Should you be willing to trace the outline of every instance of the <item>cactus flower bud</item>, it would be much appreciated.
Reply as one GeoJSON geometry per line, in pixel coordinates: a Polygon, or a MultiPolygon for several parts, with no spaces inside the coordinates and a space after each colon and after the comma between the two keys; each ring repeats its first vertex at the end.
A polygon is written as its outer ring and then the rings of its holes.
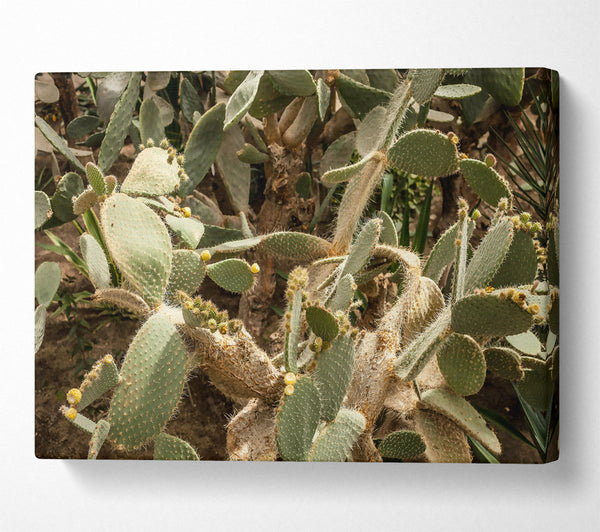
{"type": "Polygon", "coordinates": [[[113,356],[110,354],[108,354],[103,357],[103,363],[108,365],[114,362],[113,356]]]}
{"type": "Polygon", "coordinates": [[[296,376],[294,373],[290,372],[289,372],[285,374],[284,381],[286,384],[287,385],[291,385],[293,386],[296,382],[296,376]]]}
{"type": "Polygon", "coordinates": [[[494,155],[492,154],[487,154],[484,161],[486,166],[489,168],[493,167],[496,163],[496,159],[494,155]]]}
{"type": "Polygon", "coordinates": [[[285,395],[289,396],[293,395],[294,391],[294,386],[290,384],[291,385],[287,385],[284,390],[285,395]]]}
{"type": "Polygon", "coordinates": [[[210,260],[211,259],[211,255],[209,251],[207,250],[203,250],[200,255],[202,260],[205,261],[205,262],[210,260]]]}
{"type": "Polygon", "coordinates": [[[72,389],[67,393],[67,399],[68,403],[72,405],[76,405],[80,402],[82,395],[81,391],[78,389],[72,389]]]}
{"type": "Polygon", "coordinates": [[[64,413],[65,417],[73,421],[76,418],[77,414],[77,410],[74,408],[68,408],[64,413]]]}
{"type": "Polygon", "coordinates": [[[188,218],[191,216],[191,210],[189,207],[185,207],[180,210],[183,217],[188,218]]]}
{"type": "Polygon", "coordinates": [[[259,273],[260,269],[259,265],[257,263],[253,263],[251,267],[251,269],[252,273],[256,274],[259,273]]]}

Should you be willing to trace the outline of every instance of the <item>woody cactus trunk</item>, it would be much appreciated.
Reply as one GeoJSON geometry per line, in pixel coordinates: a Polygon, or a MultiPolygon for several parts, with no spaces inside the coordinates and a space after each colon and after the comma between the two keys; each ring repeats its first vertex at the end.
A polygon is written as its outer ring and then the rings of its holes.
{"type": "MultiPolygon", "coordinates": [[[[74,199],[74,212],[87,212],[99,202],[101,238],[82,237],[82,250],[96,290],[95,300],[114,304],[137,314],[144,322],[131,343],[120,370],[108,354],[93,367],[80,386],[68,392],[64,416],[91,436],[89,458],[95,458],[104,442],[129,451],[153,443],[155,459],[198,459],[192,445],[168,433],[168,422],[176,413],[188,374],[199,367],[219,390],[242,405],[227,427],[227,456],[232,460],[357,461],[407,460],[442,462],[471,462],[469,438],[498,457],[502,450],[496,434],[466,398],[481,390],[488,370],[516,383],[546,406],[557,361],[550,353],[546,360],[524,356],[505,345],[504,338],[528,333],[532,327],[553,327],[558,305],[557,284],[535,281],[558,264],[558,226],[544,229],[524,214],[514,213],[510,188],[493,167],[494,160],[474,161],[458,151],[458,136],[416,126],[411,117],[445,87],[457,99],[474,90],[472,85],[441,85],[448,71],[431,69],[393,78],[391,91],[368,85],[338,71],[321,71],[315,79],[308,71],[232,73],[227,80],[232,94],[227,104],[217,105],[198,119],[182,156],[164,140],[158,147],[150,137],[121,185],[90,163],[86,169],[90,187],[74,199]],[[475,247],[471,245],[477,212],[460,199],[458,220],[440,238],[426,260],[399,244],[395,226],[386,213],[365,221],[362,215],[388,166],[432,180],[459,172],[495,213],[484,237],[475,247]],[[244,123],[253,140],[237,151],[240,162],[265,164],[267,180],[266,202],[277,205],[277,216],[260,224],[256,235],[240,208],[238,238],[204,239],[214,229],[173,198],[188,195],[213,162],[214,154],[192,149],[197,144],[209,146],[214,134],[225,140],[249,111],[263,118],[262,133],[249,119],[244,123]],[[357,134],[338,140],[321,170],[321,183],[330,188],[346,183],[330,240],[306,232],[274,230],[288,225],[290,215],[307,208],[303,200],[283,206],[278,195],[282,189],[300,190],[306,183],[298,161],[316,133],[334,127],[331,100],[337,96],[360,124],[357,134]],[[258,306],[256,289],[268,292],[275,262],[283,260],[296,265],[289,274],[283,323],[284,347],[280,353],[265,353],[242,323],[195,294],[206,276],[226,291],[244,295],[247,312],[258,306]],[[358,287],[384,274],[398,294],[373,330],[358,329],[351,322],[358,287]],[[96,423],[82,413],[95,399],[113,391],[107,416],[96,423]],[[349,149],[359,153],[353,164],[335,152],[349,149]],[[547,253],[538,242],[539,233],[550,234],[547,253]],[[451,270],[445,296],[437,283],[451,270]],[[252,266],[241,255],[255,257],[252,266]]],[[[236,182],[226,183],[235,199],[236,182]]]]}

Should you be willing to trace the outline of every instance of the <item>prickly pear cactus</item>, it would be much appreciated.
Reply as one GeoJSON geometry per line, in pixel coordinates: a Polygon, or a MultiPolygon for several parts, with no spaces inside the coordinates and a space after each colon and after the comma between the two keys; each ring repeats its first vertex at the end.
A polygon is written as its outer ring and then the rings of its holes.
{"type": "MultiPolygon", "coordinates": [[[[396,73],[370,77],[361,71],[319,71],[315,80],[309,71],[257,71],[229,74],[222,84],[231,97],[200,116],[200,104],[190,95],[193,87],[186,78],[181,86],[184,116],[194,121],[183,158],[166,140],[148,138],[121,185],[92,165],[86,169],[90,188],[79,192],[67,217],[100,206],[98,231],[82,236],[81,247],[98,300],[135,312],[144,322],[132,342],[120,369],[108,354],[91,369],[80,387],[69,391],[64,416],[91,435],[90,457],[97,457],[103,442],[129,451],[153,443],[155,459],[199,459],[191,444],[167,433],[190,371],[199,369],[241,408],[227,425],[227,452],[231,460],[356,461],[471,461],[469,439],[498,457],[502,450],[497,436],[468,399],[484,387],[488,370],[515,383],[521,394],[542,411],[547,407],[559,353],[542,360],[519,351],[519,336],[543,329],[558,334],[558,225],[533,224],[526,213],[515,213],[510,187],[493,167],[493,162],[469,159],[459,151],[459,137],[418,125],[411,118],[435,98],[462,99],[478,94],[478,86],[443,82],[453,70],[427,69],[399,78],[396,73]],[[331,115],[334,96],[358,125],[358,133],[332,143],[327,158],[337,164],[324,167],[319,183],[332,189],[343,186],[330,239],[299,231],[255,230],[248,222],[249,165],[265,165],[267,174],[281,170],[283,152],[288,158],[314,139],[331,115]],[[363,220],[367,206],[388,168],[432,180],[461,172],[469,186],[494,212],[479,242],[473,237],[477,215],[463,199],[458,204],[458,220],[438,240],[426,259],[400,244],[393,220],[385,213],[363,220]],[[243,323],[198,294],[206,280],[235,295],[256,291],[262,264],[290,263],[281,333],[283,340],[281,352],[269,353],[260,348],[243,323]],[[362,304],[359,289],[384,278],[394,289],[394,298],[369,330],[356,325],[356,308],[362,304]],[[225,216],[210,199],[196,193],[183,203],[175,194],[190,193],[215,162],[236,216],[225,216]],[[107,418],[96,423],[80,412],[113,389],[107,418]],[[256,117],[263,119],[263,130],[256,128],[256,117]],[[241,146],[231,151],[234,136],[241,146]]],[[[128,121],[138,76],[132,75],[109,123],[101,167],[105,172],[128,121]]],[[[291,185],[299,203],[306,202],[314,179],[304,173],[291,185]]],[[[142,132],[155,130],[156,111],[150,103],[141,110],[142,132]]],[[[36,197],[36,225],[47,217],[48,198],[36,197]]]]}

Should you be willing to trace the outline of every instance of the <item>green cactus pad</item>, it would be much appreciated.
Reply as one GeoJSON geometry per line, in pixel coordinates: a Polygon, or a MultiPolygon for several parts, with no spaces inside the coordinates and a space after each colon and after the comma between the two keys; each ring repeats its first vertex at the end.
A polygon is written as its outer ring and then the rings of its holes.
{"type": "Polygon", "coordinates": [[[35,223],[34,228],[37,229],[41,227],[52,215],[52,210],[50,200],[46,194],[42,191],[35,191],[35,206],[34,210],[35,218],[35,223]]]}
{"type": "Polygon", "coordinates": [[[98,167],[92,163],[88,162],[85,168],[87,178],[91,186],[98,196],[107,194],[106,183],[102,173],[98,167]]]}
{"type": "Polygon", "coordinates": [[[159,143],[165,137],[164,128],[161,120],[159,107],[152,98],[145,99],[140,108],[139,121],[141,140],[143,144],[146,144],[150,139],[156,143],[159,143]]]}
{"type": "Polygon", "coordinates": [[[348,274],[340,278],[335,291],[330,301],[329,306],[332,312],[340,311],[345,312],[348,310],[353,299],[355,291],[355,283],[352,275],[348,274]]]}
{"type": "Polygon", "coordinates": [[[507,336],[506,339],[510,345],[522,353],[528,355],[535,356],[540,354],[542,350],[542,346],[536,335],[532,331],[527,331],[520,334],[507,336]]]}
{"type": "Polygon", "coordinates": [[[198,246],[199,250],[207,249],[222,245],[223,243],[236,241],[239,240],[244,240],[243,233],[237,229],[232,229],[206,224],[204,234],[198,246]]]}
{"type": "MultiPolygon", "coordinates": [[[[215,258],[222,256],[226,258],[230,258],[229,256],[242,253],[255,247],[262,242],[264,236],[255,236],[255,237],[236,240],[231,240],[210,248],[211,255],[215,258]]],[[[202,250],[202,247],[198,248],[202,250]]]]}
{"type": "Polygon", "coordinates": [[[381,149],[385,138],[385,131],[382,130],[382,123],[385,123],[388,110],[383,107],[379,106],[372,109],[361,122],[356,137],[356,148],[359,154],[363,157],[367,155],[373,151],[381,149]]]}
{"type": "Polygon", "coordinates": [[[364,118],[374,107],[387,104],[391,96],[389,92],[374,88],[359,82],[340,72],[336,79],[336,88],[344,106],[351,116],[360,119],[364,118]]]}
{"type": "Polygon", "coordinates": [[[72,139],[80,139],[92,133],[101,123],[100,118],[92,115],[82,115],[70,121],[66,128],[67,135],[72,139]]]}
{"type": "Polygon", "coordinates": [[[442,311],[438,316],[434,322],[430,325],[400,352],[395,363],[395,373],[401,380],[408,381],[414,380],[435,353],[443,340],[448,333],[448,328],[450,324],[450,310],[449,308],[442,311]]]}
{"type": "Polygon", "coordinates": [[[289,310],[291,314],[290,323],[290,331],[286,334],[284,350],[284,365],[286,372],[298,373],[297,361],[298,351],[298,344],[300,333],[302,309],[302,290],[295,290],[293,298],[289,310]]]}
{"type": "Polygon", "coordinates": [[[90,441],[88,455],[88,459],[95,460],[99,454],[100,450],[106,439],[109,433],[110,429],[110,424],[104,420],[100,420],[96,425],[94,430],[90,441]]]}
{"type": "Polygon", "coordinates": [[[302,172],[298,177],[296,184],[295,190],[299,197],[305,200],[309,199],[311,195],[312,179],[310,173],[306,172],[302,172]]]}
{"type": "Polygon", "coordinates": [[[244,163],[249,164],[261,164],[266,162],[270,160],[269,155],[260,151],[252,145],[246,143],[241,150],[239,150],[236,154],[239,160],[244,163]]]}
{"type": "Polygon", "coordinates": [[[241,293],[250,290],[254,284],[254,276],[250,269],[250,265],[243,259],[232,258],[211,264],[207,265],[207,274],[217,285],[226,290],[233,293],[241,293]]]}
{"type": "Polygon", "coordinates": [[[335,169],[346,166],[350,159],[355,148],[357,135],[356,131],[353,131],[342,136],[329,145],[320,162],[320,173],[322,177],[328,172],[335,169]]]}
{"type": "Polygon", "coordinates": [[[555,226],[548,229],[547,258],[547,265],[548,281],[551,286],[559,286],[559,262],[558,221],[555,226]]]}
{"type": "Polygon", "coordinates": [[[159,217],[148,207],[141,202],[119,193],[111,196],[103,203],[101,211],[102,226],[110,254],[120,271],[133,288],[141,294],[146,301],[152,305],[159,304],[165,291],[171,268],[172,254],[171,242],[166,228],[159,217]]]}
{"type": "Polygon", "coordinates": [[[467,236],[469,229],[469,220],[466,216],[465,212],[465,217],[457,223],[457,240],[455,244],[454,273],[454,277],[452,287],[452,303],[463,297],[465,293],[465,282],[468,254],[470,247],[467,236]]]}
{"type": "Polygon", "coordinates": [[[426,445],[421,435],[416,432],[408,430],[401,430],[390,434],[383,439],[378,448],[378,450],[383,457],[401,460],[408,460],[424,453],[426,449],[426,445]]]}
{"type": "Polygon", "coordinates": [[[342,277],[348,274],[354,275],[363,269],[372,256],[379,239],[382,223],[380,219],[375,218],[366,223],[357,236],[350,249],[347,259],[344,261],[341,274],[342,277]]]}
{"type": "Polygon", "coordinates": [[[438,463],[469,463],[472,461],[470,448],[464,431],[448,418],[431,410],[426,410],[418,409],[415,415],[416,428],[423,438],[426,446],[425,455],[429,462],[438,463]]]}
{"type": "Polygon", "coordinates": [[[309,96],[315,93],[316,89],[315,81],[309,71],[305,70],[269,70],[268,72],[275,87],[280,93],[291,96],[309,96]]]}
{"type": "Polygon", "coordinates": [[[434,96],[441,98],[451,100],[457,100],[473,96],[481,92],[481,87],[469,84],[461,83],[462,84],[445,85],[439,86],[435,92],[434,96]]]}
{"type": "Polygon", "coordinates": [[[305,233],[295,232],[278,232],[265,236],[259,246],[259,250],[280,258],[294,260],[310,261],[318,259],[328,255],[331,245],[328,241],[317,236],[305,233]]]}
{"type": "Polygon", "coordinates": [[[224,130],[226,131],[240,120],[251,107],[257,94],[260,82],[264,72],[263,70],[250,71],[244,80],[235,90],[227,103],[224,122],[224,130]]]}
{"type": "Polygon", "coordinates": [[[124,289],[116,288],[108,288],[106,289],[100,289],[96,291],[93,297],[96,302],[101,303],[105,303],[119,307],[140,316],[145,316],[150,312],[150,308],[146,302],[141,297],[134,293],[124,289]]]}
{"type": "Polygon", "coordinates": [[[437,351],[438,366],[448,385],[458,394],[464,396],[475,394],[481,389],[484,383],[486,374],[486,359],[477,342],[468,336],[453,333],[445,339],[442,345],[437,351]]]}
{"type": "Polygon", "coordinates": [[[258,150],[264,153],[268,153],[268,149],[256,125],[252,121],[248,116],[244,121],[244,125],[245,127],[251,135],[258,150]]]}
{"type": "Polygon", "coordinates": [[[333,421],[337,415],[350,383],[354,366],[355,352],[353,340],[348,336],[340,336],[332,342],[331,347],[318,355],[317,366],[313,376],[321,397],[321,418],[327,421],[333,421]]]}
{"type": "Polygon", "coordinates": [[[498,288],[503,287],[527,285],[533,283],[537,273],[537,258],[535,246],[532,238],[528,231],[520,229],[513,232],[513,239],[505,259],[490,282],[492,286],[498,288]]]}
{"type": "Polygon", "coordinates": [[[182,195],[190,194],[193,189],[202,181],[214,162],[223,140],[223,123],[225,119],[225,104],[221,103],[206,111],[194,126],[184,150],[184,169],[190,180],[183,184],[180,189],[182,195]]]}
{"type": "Polygon", "coordinates": [[[396,69],[367,69],[366,72],[371,86],[385,91],[392,92],[396,89],[399,81],[398,75],[396,69]]]}
{"type": "Polygon", "coordinates": [[[465,277],[465,293],[467,294],[477,288],[485,288],[499,269],[507,254],[511,244],[513,236],[512,223],[506,219],[501,221],[488,232],[476,250],[467,267],[465,277]]]}
{"type": "Polygon", "coordinates": [[[444,69],[417,69],[410,71],[409,76],[411,78],[409,90],[415,101],[421,105],[429,102],[442,82],[444,77],[444,69]]]}
{"type": "Polygon", "coordinates": [[[192,447],[188,443],[181,439],[163,432],[156,436],[154,442],[154,451],[153,460],[199,460],[198,456],[192,447]]]}
{"type": "Polygon", "coordinates": [[[486,425],[484,420],[475,409],[464,399],[450,390],[442,389],[431,389],[422,393],[420,404],[425,408],[439,413],[447,417],[458,425],[463,430],[493,453],[497,455],[501,453],[501,446],[496,436],[486,425]]]}
{"type": "Polygon", "coordinates": [[[329,86],[325,83],[323,79],[319,78],[317,81],[317,89],[318,111],[320,120],[324,122],[326,117],[327,111],[329,108],[330,103],[331,93],[329,86]]]}
{"type": "Polygon", "coordinates": [[[487,369],[505,379],[513,381],[517,381],[521,380],[524,374],[521,364],[521,356],[515,351],[509,348],[499,347],[492,347],[484,350],[487,369]]]}
{"type": "Polygon", "coordinates": [[[89,187],[80,194],[80,195],[73,199],[73,213],[78,216],[86,212],[94,206],[98,201],[98,196],[96,192],[90,187],[89,187]]]}
{"type": "Polygon", "coordinates": [[[292,395],[284,395],[277,417],[277,445],[280,456],[287,461],[307,461],[313,438],[319,422],[319,417],[321,408],[318,389],[309,377],[303,376],[298,378],[294,386],[294,391],[292,395]]]}
{"type": "Polygon", "coordinates": [[[194,218],[179,217],[168,214],[165,218],[165,222],[169,227],[181,240],[189,249],[196,249],[204,233],[204,226],[201,221],[194,218]]]}
{"type": "Polygon", "coordinates": [[[206,267],[204,262],[196,251],[179,249],[173,251],[172,267],[168,285],[168,289],[173,295],[179,290],[191,295],[196,291],[202,282],[206,274],[206,267]]]}
{"type": "Polygon", "coordinates": [[[142,150],[137,157],[121,187],[121,192],[128,194],[151,196],[158,196],[172,193],[179,186],[180,178],[178,174],[180,167],[176,160],[168,161],[169,153],[165,150],[159,147],[153,147],[142,150]]]}
{"type": "Polygon", "coordinates": [[[250,166],[240,161],[236,155],[239,150],[243,148],[245,142],[240,126],[236,126],[229,129],[224,136],[219,150],[216,157],[215,163],[221,177],[222,177],[228,197],[236,212],[248,210],[248,205],[250,189],[250,166]]]}
{"type": "Polygon", "coordinates": [[[352,448],[360,435],[365,430],[366,424],[366,419],[360,412],[348,409],[341,409],[333,422],[325,426],[314,442],[308,456],[308,460],[314,462],[341,462],[345,461],[350,457],[352,448]]]}
{"type": "Polygon", "coordinates": [[[548,324],[551,332],[557,335],[559,334],[559,319],[560,315],[559,306],[559,296],[560,295],[556,294],[553,301],[552,301],[550,309],[548,313],[548,324]]]}
{"type": "Polygon", "coordinates": [[[80,236],[80,248],[87,267],[90,280],[96,289],[100,289],[109,288],[111,280],[109,266],[105,254],[101,246],[92,235],[86,233],[80,236]]]}
{"type": "Polygon", "coordinates": [[[37,353],[43,341],[45,330],[46,316],[47,314],[46,309],[43,305],[39,305],[35,310],[34,319],[34,344],[35,348],[34,352],[37,353]]]}
{"type": "Polygon", "coordinates": [[[510,299],[503,299],[497,294],[472,294],[461,299],[452,306],[452,316],[451,320],[453,331],[472,336],[487,336],[498,337],[522,333],[528,330],[533,325],[533,319],[531,314],[510,299]]]}
{"type": "Polygon", "coordinates": [[[60,267],[56,262],[43,262],[37,269],[35,273],[35,296],[39,304],[47,308],[51,303],[60,284],[62,275],[60,267]]]}
{"type": "Polygon", "coordinates": [[[515,106],[519,104],[521,100],[524,84],[525,68],[476,68],[470,70],[468,74],[469,82],[473,83],[480,86],[491,95],[492,95],[497,102],[509,106],[515,106]]]}
{"type": "Polygon", "coordinates": [[[404,134],[398,139],[387,152],[391,163],[399,169],[423,177],[433,178],[446,176],[458,171],[458,154],[456,146],[447,136],[437,131],[426,129],[417,129],[404,134]]]}
{"type": "Polygon", "coordinates": [[[522,357],[522,362],[524,375],[522,379],[515,384],[523,399],[530,405],[537,410],[546,411],[550,405],[553,389],[553,384],[550,371],[550,364],[546,361],[531,357],[522,357]]]}
{"type": "MultiPolygon", "coordinates": [[[[456,241],[458,233],[459,222],[457,222],[442,234],[431,251],[428,258],[423,271],[423,275],[438,283],[445,269],[454,259],[456,247],[456,241]]],[[[469,220],[467,228],[467,240],[469,240],[475,227],[475,222],[469,220]]]]}
{"type": "Polygon", "coordinates": [[[49,125],[40,117],[36,115],[35,118],[35,124],[44,136],[50,143],[52,147],[66,158],[68,162],[81,172],[85,171],[85,170],[82,164],[75,156],[68,146],[66,141],[55,132],[53,128],[49,125]]]}
{"type": "Polygon", "coordinates": [[[136,72],[131,74],[126,88],[120,97],[111,115],[100,149],[98,157],[98,166],[102,172],[107,172],[117,159],[126,137],[132,120],[132,116],[136,105],[139,93],[142,76],[142,72],[136,72]]]}
{"type": "Polygon", "coordinates": [[[276,113],[285,108],[294,98],[293,96],[283,95],[275,88],[270,76],[263,76],[260,81],[257,94],[248,112],[252,116],[257,119],[261,119],[271,114],[276,113]]]}
{"type": "Polygon", "coordinates": [[[322,176],[321,180],[324,185],[330,185],[345,182],[358,176],[368,164],[371,160],[381,160],[384,156],[379,152],[373,152],[357,163],[339,168],[333,169],[328,171],[322,176]]]}
{"type": "Polygon", "coordinates": [[[184,345],[174,325],[166,314],[158,313],[150,317],[138,332],[128,350],[121,372],[121,379],[113,397],[107,420],[111,425],[111,441],[127,449],[138,447],[160,433],[172,415],[182,392],[186,373],[187,355],[184,345]]]}
{"type": "Polygon", "coordinates": [[[73,197],[79,196],[84,190],[83,182],[80,176],[72,171],[63,176],[57,185],[56,190],[51,200],[52,210],[57,218],[63,222],[71,221],[78,216],[74,214],[73,207],[73,197]]]}
{"type": "Polygon", "coordinates": [[[117,385],[119,381],[119,374],[115,363],[111,356],[105,356],[94,364],[89,372],[85,376],[80,389],[82,395],[77,407],[80,411],[84,409],[94,401],[117,385]]]}
{"type": "Polygon", "coordinates": [[[398,247],[398,235],[394,223],[389,215],[384,211],[378,211],[377,216],[382,222],[380,237],[380,243],[386,245],[394,247],[398,247]]]}
{"type": "Polygon", "coordinates": [[[181,83],[180,88],[180,104],[182,113],[188,122],[194,124],[193,116],[195,112],[203,113],[203,106],[200,98],[192,83],[186,78],[184,78],[181,83]]]}
{"type": "Polygon", "coordinates": [[[493,207],[496,207],[501,198],[512,199],[512,194],[508,185],[503,177],[492,168],[487,166],[484,162],[472,159],[464,159],[460,161],[460,169],[468,184],[481,199],[493,207]]]}
{"type": "Polygon", "coordinates": [[[74,420],[67,418],[70,422],[78,428],[90,434],[93,434],[96,428],[96,424],[90,419],[78,413],[77,414],[74,420]]]}

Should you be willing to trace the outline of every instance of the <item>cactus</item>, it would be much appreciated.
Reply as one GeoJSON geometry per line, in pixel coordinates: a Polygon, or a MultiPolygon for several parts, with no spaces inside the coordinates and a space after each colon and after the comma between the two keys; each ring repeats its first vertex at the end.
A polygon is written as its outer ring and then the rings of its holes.
{"type": "MultiPolygon", "coordinates": [[[[468,438],[497,455],[502,451],[497,437],[465,397],[481,391],[488,370],[514,382],[521,396],[536,409],[548,409],[558,365],[558,350],[550,348],[547,361],[526,343],[558,330],[558,225],[539,228],[525,215],[515,214],[511,189],[489,163],[459,156],[457,135],[415,126],[425,122],[433,96],[467,101],[479,92],[470,82],[443,85],[446,74],[465,77],[450,70],[430,69],[398,77],[394,71],[269,71],[231,72],[222,85],[230,97],[200,115],[202,103],[187,77],[180,84],[182,119],[194,124],[181,157],[166,139],[156,146],[165,127],[155,99],[145,99],[140,110],[140,129],[144,145],[119,189],[115,177],[105,175],[129,127],[139,92],[140,74],[129,75],[109,122],[98,165],[88,164],[85,172],[90,185],[86,191],[78,174],[64,175],[52,202],[53,217],[65,221],[99,203],[100,225],[81,237],[80,246],[95,291],[94,300],[128,309],[143,320],[119,371],[110,355],[97,362],[79,387],[68,392],[64,416],[91,435],[90,458],[96,457],[103,442],[128,450],[154,443],[154,459],[199,459],[190,443],[168,434],[168,422],[176,412],[188,374],[199,368],[221,392],[235,400],[240,409],[227,426],[227,453],[231,460],[355,461],[364,460],[471,461],[468,438]],[[480,243],[473,242],[475,222],[464,199],[460,201],[458,220],[438,240],[426,260],[400,244],[393,218],[381,210],[375,219],[366,208],[386,172],[406,172],[432,180],[461,171],[476,194],[496,210],[480,243]],[[279,353],[265,353],[239,321],[203,297],[206,278],[228,292],[264,294],[263,275],[267,279],[281,263],[290,266],[279,353]],[[278,187],[290,187],[292,201],[306,209],[319,185],[332,186],[325,202],[343,188],[330,238],[298,231],[275,231],[257,224],[250,202],[250,165],[264,164],[267,200],[281,206],[278,187]],[[310,148],[327,125],[336,96],[359,130],[332,138],[315,174],[312,165],[298,164],[293,173],[285,164],[310,148]],[[392,286],[393,299],[370,329],[358,331],[357,313],[371,285],[392,286]],[[215,164],[230,204],[222,210],[195,188],[215,164]],[[79,413],[94,401],[114,389],[107,418],[96,423],[79,413]],[[550,287],[538,282],[545,273],[542,256],[546,233],[550,287]],[[448,268],[455,272],[445,286],[437,286],[448,268]],[[248,116],[264,118],[262,128],[248,116]]],[[[48,219],[48,199],[36,193],[36,226],[48,219]]],[[[42,294],[36,317],[36,346],[41,341],[37,323],[43,323],[48,296],[42,294]]],[[[420,224],[420,250],[424,249],[429,213],[426,209],[420,224]]]]}
{"type": "Polygon", "coordinates": [[[169,435],[165,433],[161,433],[155,438],[154,457],[153,455],[154,460],[199,460],[198,456],[192,447],[186,442],[174,436],[169,435]]]}

